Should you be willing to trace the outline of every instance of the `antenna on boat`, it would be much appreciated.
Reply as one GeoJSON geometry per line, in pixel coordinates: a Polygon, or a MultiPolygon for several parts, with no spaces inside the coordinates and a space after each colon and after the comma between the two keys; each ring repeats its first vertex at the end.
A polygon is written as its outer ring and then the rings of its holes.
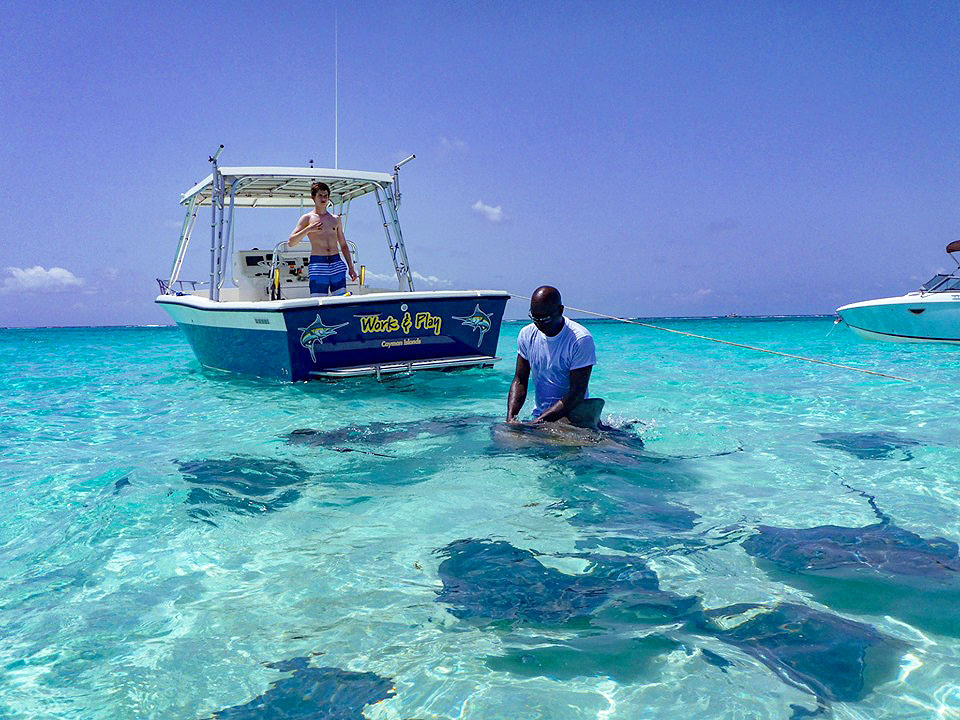
{"type": "Polygon", "coordinates": [[[335,8],[335,157],[334,168],[338,170],[338,89],[339,85],[338,80],[338,59],[339,55],[338,50],[338,4],[335,8]]]}

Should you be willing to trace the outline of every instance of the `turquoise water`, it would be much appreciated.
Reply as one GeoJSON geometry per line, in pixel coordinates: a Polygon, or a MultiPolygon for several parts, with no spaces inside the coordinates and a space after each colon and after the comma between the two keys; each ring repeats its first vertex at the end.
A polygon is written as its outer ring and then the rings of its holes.
{"type": "Polygon", "coordinates": [[[173,328],[3,330],[0,334],[0,439],[4,517],[0,526],[1,718],[96,718],[785,718],[817,712],[840,718],[960,717],[960,587],[954,542],[960,539],[957,347],[868,343],[817,318],[659,321],[678,329],[915,378],[905,383],[619,324],[590,322],[599,356],[590,391],[607,399],[607,420],[621,429],[621,442],[580,447],[531,447],[497,431],[512,373],[518,322],[504,325],[496,369],[292,385],[255,382],[201,371],[183,337],[173,328]]]}

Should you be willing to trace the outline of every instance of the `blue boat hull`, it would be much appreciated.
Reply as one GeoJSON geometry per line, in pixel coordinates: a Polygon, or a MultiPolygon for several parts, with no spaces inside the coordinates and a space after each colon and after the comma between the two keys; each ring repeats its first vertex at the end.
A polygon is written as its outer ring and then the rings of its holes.
{"type": "Polygon", "coordinates": [[[339,302],[257,303],[215,303],[191,297],[162,296],[157,300],[182,328],[201,365],[247,375],[299,381],[356,369],[356,374],[379,372],[380,367],[407,363],[429,365],[430,361],[492,361],[495,354],[508,293],[454,293],[412,293],[407,297],[393,292],[381,301],[365,295],[354,301],[338,298],[339,302]]]}

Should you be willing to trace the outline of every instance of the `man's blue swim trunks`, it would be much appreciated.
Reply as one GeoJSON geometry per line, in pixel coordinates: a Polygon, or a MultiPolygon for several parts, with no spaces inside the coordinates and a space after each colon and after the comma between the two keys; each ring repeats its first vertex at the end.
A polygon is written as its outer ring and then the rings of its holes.
{"type": "Polygon", "coordinates": [[[311,255],[309,263],[309,287],[311,295],[341,294],[345,290],[347,266],[339,254],[332,255],[311,255]]]}

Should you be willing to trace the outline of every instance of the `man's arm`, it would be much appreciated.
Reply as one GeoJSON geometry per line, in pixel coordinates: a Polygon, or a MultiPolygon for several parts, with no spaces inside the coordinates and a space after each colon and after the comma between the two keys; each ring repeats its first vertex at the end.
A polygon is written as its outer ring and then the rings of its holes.
{"type": "Polygon", "coordinates": [[[309,214],[302,216],[294,230],[290,235],[287,242],[289,247],[293,247],[297,245],[305,234],[314,229],[313,225],[308,224],[309,214]]]}
{"type": "Polygon", "coordinates": [[[358,276],[354,268],[351,254],[342,229],[342,220],[337,223],[337,234],[339,246],[343,257],[347,265],[349,274],[352,280],[357,280],[358,276]]]}
{"type": "Polygon", "coordinates": [[[569,390],[563,397],[552,405],[534,421],[535,423],[556,421],[567,416],[571,410],[584,400],[593,366],[590,365],[570,371],[569,376],[569,390]]]}
{"type": "Polygon", "coordinates": [[[516,422],[516,417],[521,410],[525,402],[530,372],[530,365],[528,361],[518,354],[516,366],[515,375],[509,390],[507,406],[508,407],[507,418],[507,422],[516,422]]]}

